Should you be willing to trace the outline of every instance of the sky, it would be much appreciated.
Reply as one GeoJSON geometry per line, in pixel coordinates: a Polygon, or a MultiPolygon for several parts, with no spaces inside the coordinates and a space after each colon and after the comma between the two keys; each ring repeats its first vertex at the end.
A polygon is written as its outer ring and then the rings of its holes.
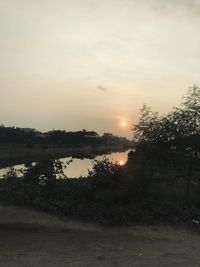
{"type": "Polygon", "coordinates": [[[199,84],[200,78],[200,0],[45,0],[0,0],[0,122],[6,126],[31,127],[44,131],[55,129],[60,129],[76,131],[81,129],[94,130],[101,134],[105,132],[112,132],[117,135],[131,137],[131,129],[133,124],[137,122],[141,106],[145,103],[161,113],[166,113],[179,104],[187,89],[194,84],[199,84]]]}

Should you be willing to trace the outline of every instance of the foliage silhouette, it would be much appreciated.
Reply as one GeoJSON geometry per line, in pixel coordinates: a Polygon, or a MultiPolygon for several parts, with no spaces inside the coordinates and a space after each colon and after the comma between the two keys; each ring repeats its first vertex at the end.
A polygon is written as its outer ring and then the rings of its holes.
{"type": "Polygon", "coordinates": [[[198,159],[198,154],[200,151],[200,88],[195,85],[189,89],[184,97],[180,108],[174,108],[174,110],[168,114],[164,116],[159,115],[157,112],[153,112],[148,106],[144,105],[141,111],[141,115],[138,124],[135,125],[133,129],[133,137],[137,145],[138,151],[142,152],[146,160],[143,169],[147,160],[154,158],[159,162],[163,159],[168,162],[176,157],[177,166],[179,162],[178,158],[181,159],[188,159],[188,166],[187,183],[186,194],[188,199],[191,185],[191,180],[193,169],[194,158],[198,159]],[[188,151],[190,155],[188,158],[188,151]]]}

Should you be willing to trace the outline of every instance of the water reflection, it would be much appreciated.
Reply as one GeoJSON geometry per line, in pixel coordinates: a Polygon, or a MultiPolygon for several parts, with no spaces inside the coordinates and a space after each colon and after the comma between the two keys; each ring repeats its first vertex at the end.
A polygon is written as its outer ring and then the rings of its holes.
{"type": "Polygon", "coordinates": [[[124,164],[127,163],[123,160],[121,160],[118,162],[120,166],[126,165],[124,164]]]}
{"type": "MultiPolygon", "coordinates": [[[[88,159],[73,159],[73,162],[66,167],[65,174],[68,176],[66,177],[74,178],[82,176],[87,176],[88,172],[88,170],[91,170],[93,166],[94,160],[88,159]]],[[[121,166],[125,165],[128,159],[128,151],[125,152],[116,152],[109,154],[104,155],[95,157],[95,160],[101,160],[105,157],[109,159],[110,162],[116,163],[116,162],[121,166]]],[[[64,163],[71,159],[72,158],[64,158],[62,159],[61,159],[64,163]]]]}
{"type": "MultiPolygon", "coordinates": [[[[73,161],[70,163],[64,171],[67,177],[72,178],[76,178],[82,176],[87,176],[89,170],[91,170],[93,166],[94,160],[94,159],[89,159],[85,158],[83,159],[73,158],[73,161]]],[[[110,161],[114,163],[116,163],[116,162],[121,166],[125,165],[128,159],[128,154],[129,150],[125,152],[114,152],[110,154],[106,154],[101,156],[96,156],[95,160],[101,160],[106,157],[110,161]]],[[[20,164],[22,165],[18,165],[14,166],[16,170],[26,169],[28,166],[24,164],[20,164]]],[[[65,158],[61,158],[60,160],[64,163],[66,163],[72,160],[72,157],[67,157],[65,158]]],[[[8,168],[3,168],[5,169],[0,169],[0,177],[1,177],[7,172],[8,168]]]]}
{"type": "MultiPolygon", "coordinates": [[[[21,165],[10,166],[14,168],[18,177],[21,177],[23,175],[21,171],[24,170],[28,169],[27,168],[25,164],[19,164],[21,165]]],[[[10,168],[1,168],[0,171],[0,178],[4,176],[6,174],[9,169],[10,168]]]]}

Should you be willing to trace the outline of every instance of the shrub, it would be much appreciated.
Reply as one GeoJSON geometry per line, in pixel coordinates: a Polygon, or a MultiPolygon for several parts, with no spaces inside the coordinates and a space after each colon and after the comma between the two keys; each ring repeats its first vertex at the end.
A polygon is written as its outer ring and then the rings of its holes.
{"type": "Polygon", "coordinates": [[[118,179],[117,178],[119,177],[120,167],[117,163],[113,163],[111,162],[105,157],[103,160],[99,161],[95,161],[92,169],[89,173],[88,177],[92,180],[93,185],[100,188],[110,186],[116,184],[116,183],[118,179]]]}
{"type": "Polygon", "coordinates": [[[61,160],[46,159],[33,165],[29,167],[25,173],[23,178],[25,182],[29,182],[35,184],[45,185],[54,183],[57,180],[55,179],[67,178],[65,174],[64,175],[64,170],[66,167],[63,162],[59,161],[61,160]]]}

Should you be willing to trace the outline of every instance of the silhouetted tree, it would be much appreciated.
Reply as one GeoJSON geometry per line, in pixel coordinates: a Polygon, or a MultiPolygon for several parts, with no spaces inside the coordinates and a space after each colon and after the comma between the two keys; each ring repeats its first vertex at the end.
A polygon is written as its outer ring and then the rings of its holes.
{"type": "Polygon", "coordinates": [[[200,151],[200,88],[195,85],[189,89],[184,97],[180,108],[176,108],[171,112],[165,116],[161,116],[156,112],[154,112],[147,106],[145,104],[141,110],[141,115],[138,124],[134,125],[133,132],[134,141],[139,145],[137,146],[143,149],[144,154],[148,156],[149,152],[149,147],[151,152],[155,150],[154,157],[156,155],[158,160],[163,155],[176,151],[176,153],[180,153],[180,156],[187,156],[190,150],[190,156],[188,173],[187,178],[187,187],[186,192],[188,199],[190,190],[194,156],[200,151]]]}

